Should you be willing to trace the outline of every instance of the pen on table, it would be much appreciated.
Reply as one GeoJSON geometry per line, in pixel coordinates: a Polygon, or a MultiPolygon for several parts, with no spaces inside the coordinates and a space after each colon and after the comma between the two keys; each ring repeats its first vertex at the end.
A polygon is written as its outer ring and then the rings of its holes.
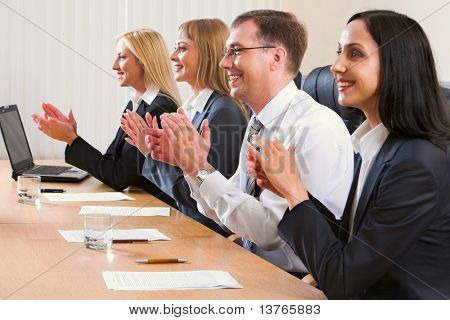
{"type": "Polygon", "coordinates": [[[62,193],[66,191],[64,189],[54,188],[43,188],[45,189],[41,189],[41,193],[62,193]]]}
{"type": "Polygon", "coordinates": [[[152,242],[146,239],[113,239],[113,243],[149,243],[152,242]]]}
{"type": "Polygon", "coordinates": [[[149,264],[168,263],[182,263],[187,262],[187,259],[183,258],[149,258],[147,259],[139,259],[135,260],[135,262],[140,263],[149,264]]]}

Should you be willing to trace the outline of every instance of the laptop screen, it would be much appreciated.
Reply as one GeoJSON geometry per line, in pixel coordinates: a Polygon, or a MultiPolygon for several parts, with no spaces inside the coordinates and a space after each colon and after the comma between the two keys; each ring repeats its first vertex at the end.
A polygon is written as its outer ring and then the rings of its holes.
{"type": "Polygon", "coordinates": [[[0,107],[0,125],[3,137],[5,143],[12,167],[14,171],[20,170],[29,167],[33,162],[31,153],[20,116],[16,105],[12,105],[10,106],[0,107]]]}

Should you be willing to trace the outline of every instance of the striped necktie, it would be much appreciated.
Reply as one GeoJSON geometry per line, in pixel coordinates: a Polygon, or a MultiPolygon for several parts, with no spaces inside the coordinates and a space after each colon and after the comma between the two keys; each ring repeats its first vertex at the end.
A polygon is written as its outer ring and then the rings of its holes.
{"type": "MultiPolygon", "coordinates": [[[[254,136],[259,134],[263,128],[263,124],[256,118],[258,117],[253,117],[249,127],[248,135],[247,140],[252,146],[254,146],[257,151],[260,152],[260,147],[253,144],[253,140],[254,136]]],[[[245,193],[258,197],[257,190],[256,180],[250,176],[248,174],[247,177],[247,182],[246,184],[245,193]]]]}
{"type": "MultiPolygon", "coordinates": [[[[258,117],[253,117],[249,127],[247,141],[253,146],[254,146],[257,151],[260,152],[260,147],[253,144],[253,137],[261,132],[263,125],[257,118],[258,117]]],[[[260,188],[256,186],[256,181],[254,178],[247,174],[247,181],[246,185],[245,192],[246,193],[253,196],[258,199],[259,198],[260,188]]],[[[246,238],[242,237],[242,243],[244,248],[251,251],[253,245],[252,241],[246,238]]]]}

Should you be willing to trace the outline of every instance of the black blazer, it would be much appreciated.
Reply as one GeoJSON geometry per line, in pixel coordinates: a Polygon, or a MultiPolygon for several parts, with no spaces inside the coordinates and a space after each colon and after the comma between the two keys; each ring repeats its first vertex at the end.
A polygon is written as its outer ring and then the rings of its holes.
{"type": "Polygon", "coordinates": [[[371,299],[450,299],[450,159],[449,155],[426,140],[418,139],[405,139],[390,133],[381,149],[367,177],[358,203],[354,224],[354,236],[348,244],[348,223],[357,177],[354,180],[343,216],[338,237],[337,237],[311,200],[302,202],[290,211],[286,212],[279,225],[280,236],[286,240],[304,262],[327,296],[333,299],[358,298],[371,299]]]}
{"type": "MultiPolygon", "coordinates": [[[[238,167],[241,144],[247,127],[247,122],[241,110],[233,100],[227,97],[223,97],[214,91],[208,100],[202,113],[197,113],[194,117],[192,121],[197,130],[201,130],[201,124],[204,119],[208,119],[209,125],[211,132],[211,149],[208,158],[208,162],[215,168],[228,178],[232,176],[238,167]]],[[[177,201],[178,208],[182,212],[213,230],[225,236],[230,234],[225,231],[211,219],[207,218],[198,211],[196,202],[190,195],[190,188],[180,168],[171,166],[159,161],[154,161],[151,157],[147,157],[143,167],[143,174],[144,176],[177,201]]]]}
{"type": "MultiPolygon", "coordinates": [[[[156,196],[162,195],[162,200],[171,201],[168,197],[163,194],[160,190],[141,175],[141,171],[145,158],[139,151],[139,150],[125,141],[126,133],[119,127],[115,138],[108,148],[104,155],[80,137],[76,138],[71,145],[66,147],[65,154],[65,161],[70,164],[86,171],[101,181],[115,190],[120,191],[132,185],[139,187],[156,196]]],[[[148,112],[153,116],[159,117],[163,113],[176,111],[177,107],[176,103],[164,96],[158,95],[150,105],[143,100],[136,111],[142,117],[148,112]]],[[[132,102],[130,101],[124,111],[132,109],[132,102]]]]}

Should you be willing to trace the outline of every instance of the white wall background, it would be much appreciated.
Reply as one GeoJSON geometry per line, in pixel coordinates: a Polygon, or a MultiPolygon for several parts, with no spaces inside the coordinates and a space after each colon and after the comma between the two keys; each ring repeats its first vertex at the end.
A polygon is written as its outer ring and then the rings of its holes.
{"type": "MultiPolygon", "coordinates": [[[[316,67],[332,63],[335,58],[336,44],[348,18],[357,11],[376,8],[398,10],[420,21],[431,42],[437,63],[440,80],[450,81],[450,18],[450,3],[445,0],[313,0],[114,0],[0,0],[0,36],[2,47],[0,51],[0,105],[18,104],[33,154],[35,158],[63,158],[64,143],[51,140],[38,131],[31,119],[31,113],[40,113],[40,104],[45,100],[58,106],[65,112],[71,107],[77,120],[79,134],[100,150],[104,151],[114,136],[118,127],[120,114],[128,100],[130,91],[119,87],[111,68],[115,54],[115,36],[127,30],[144,27],[158,30],[165,38],[170,52],[174,44],[178,25],[183,21],[196,18],[217,17],[229,24],[237,14],[253,9],[268,8],[290,11],[306,24],[309,32],[309,46],[301,70],[304,75],[316,67]]],[[[187,85],[179,85],[182,98],[186,98],[189,94],[187,85]]],[[[0,140],[0,159],[8,158],[1,138],[0,140]]]]}
{"type": "MultiPolygon", "coordinates": [[[[144,27],[158,30],[165,38],[170,52],[175,42],[178,25],[189,19],[219,17],[229,25],[237,14],[253,9],[268,8],[281,9],[281,0],[87,0],[0,0],[0,37],[1,41],[0,60],[0,105],[17,104],[19,108],[34,158],[62,158],[65,145],[49,138],[38,131],[31,118],[31,114],[41,112],[40,106],[43,101],[51,102],[66,112],[71,106],[78,124],[78,133],[89,142],[103,152],[112,140],[118,128],[120,115],[128,100],[130,91],[119,87],[111,67],[115,56],[115,36],[127,30],[144,27]]],[[[7,159],[6,150],[0,138],[0,159],[7,159]]],[[[180,86],[182,97],[187,98],[189,94],[187,86],[180,86]]]]}
{"type": "Polygon", "coordinates": [[[283,0],[283,10],[290,11],[296,14],[299,19],[306,25],[309,35],[308,49],[301,67],[302,74],[306,74],[316,67],[333,63],[336,57],[337,43],[348,19],[355,13],[365,10],[374,9],[387,9],[406,14],[420,23],[430,41],[436,62],[439,79],[450,86],[450,1],[446,0],[341,0],[317,0],[313,1],[303,0],[283,0]]]}

